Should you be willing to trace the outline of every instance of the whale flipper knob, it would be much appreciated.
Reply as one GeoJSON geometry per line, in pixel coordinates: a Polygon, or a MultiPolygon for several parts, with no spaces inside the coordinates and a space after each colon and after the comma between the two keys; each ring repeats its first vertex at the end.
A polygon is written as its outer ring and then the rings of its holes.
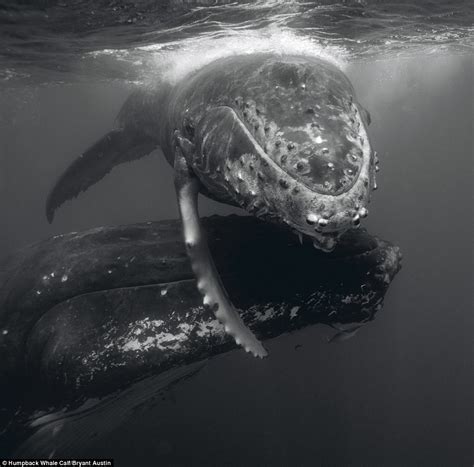
{"type": "Polygon", "coordinates": [[[255,356],[262,358],[267,356],[267,352],[261,343],[243,321],[229,299],[220,278],[211,256],[199,218],[198,205],[199,181],[189,168],[179,144],[180,139],[176,138],[175,160],[174,164],[175,174],[175,185],[187,252],[196,277],[199,290],[204,297],[203,302],[212,309],[216,317],[224,326],[227,333],[233,337],[236,343],[255,356]]]}

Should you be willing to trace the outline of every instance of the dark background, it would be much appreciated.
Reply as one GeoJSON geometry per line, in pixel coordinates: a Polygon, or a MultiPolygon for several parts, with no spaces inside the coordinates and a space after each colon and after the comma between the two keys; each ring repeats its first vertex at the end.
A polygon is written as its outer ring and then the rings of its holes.
{"type": "MultiPolygon", "coordinates": [[[[347,70],[361,101],[373,115],[370,133],[382,165],[366,225],[370,232],[399,245],[404,255],[403,267],[388,291],[384,309],[350,341],[328,345],[325,340],[333,331],[318,326],[269,342],[270,358],[260,362],[238,350],[213,360],[197,376],[175,388],[167,399],[151,410],[141,414],[82,454],[116,458],[116,465],[144,465],[147,460],[159,465],[471,466],[473,461],[472,437],[473,349],[472,243],[473,69],[472,56],[443,56],[382,60],[355,64],[347,70]]],[[[77,200],[62,207],[52,227],[44,219],[44,197],[60,172],[91,143],[108,131],[130,89],[122,84],[74,84],[10,90],[0,95],[0,208],[2,223],[0,231],[0,258],[27,244],[58,233],[103,225],[178,217],[171,170],[158,152],[136,163],[116,168],[112,174],[77,200]]],[[[202,199],[202,214],[230,212],[227,207],[202,199]]]]}

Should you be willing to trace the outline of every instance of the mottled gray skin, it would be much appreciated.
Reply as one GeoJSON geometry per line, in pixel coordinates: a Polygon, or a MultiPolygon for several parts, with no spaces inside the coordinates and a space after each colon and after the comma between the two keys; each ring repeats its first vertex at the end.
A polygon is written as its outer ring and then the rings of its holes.
{"type": "MultiPolygon", "coordinates": [[[[20,386],[28,394],[32,381],[40,385],[45,396],[57,401],[68,395],[94,397],[115,391],[119,387],[150,372],[157,373],[233,349],[236,345],[210,310],[204,308],[181,236],[179,219],[128,225],[104,227],[52,237],[18,251],[0,266],[0,392],[8,385],[17,392],[20,386]]],[[[400,267],[401,257],[398,247],[370,235],[363,229],[350,229],[341,238],[333,252],[325,254],[308,244],[301,246],[292,233],[250,216],[233,216],[202,218],[211,250],[233,300],[240,309],[245,322],[261,340],[266,340],[316,323],[337,324],[360,324],[371,319],[380,308],[389,285],[400,267]]]]}
{"type": "MultiPolygon", "coordinates": [[[[236,348],[236,344],[210,310],[204,308],[181,236],[180,220],[172,220],[101,228],[66,234],[47,239],[16,252],[0,268],[0,452],[5,456],[16,457],[12,451],[25,434],[30,437],[17,451],[18,456],[48,457],[54,445],[57,457],[70,455],[74,446],[80,456],[91,441],[97,447],[97,434],[103,436],[119,424],[138,416],[137,410],[176,380],[197,370],[204,360],[236,348]]],[[[234,303],[239,307],[244,321],[262,342],[319,323],[325,323],[338,331],[329,341],[336,342],[349,338],[362,326],[374,319],[382,307],[385,293],[401,265],[401,254],[398,247],[367,234],[364,229],[351,229],[342,236],[333,252],[324,253],[307,244],[302,246],[291,232],[248,215],[202,218],[213,255],[234,303]]],[[[293,348],[287,338],[282,346],[293,348]]]]}
{"type": "Polygon", "coordinates": [[[287,224],[295,230],[313,238],[317,247],[331,251],[337,237],[367,214],[370,189],[375,187],[375,160],[367,136],[368,114],[355,100],[353,87],[342,72],[321,59],[299,56],[249,55],[221,59],[202,69],[173,90],[169,98],[167,113],[170,117],[161,134],[161,145],[169,162],[173,165],[175,153],[174,129],[184,140],[184,152],[187,162],[202,184],[202,192],[213,199],[239,206],[261,218],[287,224]]]}
{"type": "Polygon", "coordinates": [[[136,94],[127,101],[120,113],[117,128],[99,141],[70,166],[53,189],[47,201],[47,216],[51,221],[56,208],[100,179],[117,164],[141,157],[159,145],[175,171],[175,184],[186,246],[204,303],[212,309],[227,331],[247,351],[263,358],[267,352],[244,324],[229,300],[210,255],[199,220],[197,196],[199,192],[218,201],[241,207],[259,218],[287,226],[301,236],[310,236],[315,247],[324,251],[331,251],[342,234],[351,227],[359,225],[361,218],[366,216],[371,188],[375,189],[376,160],[367,136],[368,114],[355,100],[353,87],[343,73],[333,65],[315,57],[267,54],[252,54],[220,59],[185,77],[176,85],[136,94]]]}

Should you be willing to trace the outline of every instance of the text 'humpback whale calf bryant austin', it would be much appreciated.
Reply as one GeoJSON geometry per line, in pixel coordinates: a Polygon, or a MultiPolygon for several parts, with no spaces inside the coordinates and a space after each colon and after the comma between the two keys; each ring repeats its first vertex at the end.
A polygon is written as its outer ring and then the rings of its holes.
{"type": "Polygon", "coordinates": [[[343,72],[333,65],[319,58],[299,55],[249,54],[221,58],[182,78],[178,83],[135,92],[125,103],[119,114],[116,127],[73,162],[57,182],[47,200],[47,217],[51,223],[55,211],[63,202],[74,197],[102,178],[116,165],[145,156],[159,146],[175,172],[175,184],[187,251],[205,304],[211,308],[228,333],[247,351],[258,357],[267,356],[266,350],[244,323],[230,301],[215,267],[199,220],[198,192],[217,201],[240,207],[259,218],[287,226],[301,237],[310,237],[315,247],[324,251],[331,251],[344,231],[360,224],[360,219],[366,217],[371,190],[376,189],[375,173],[378,169],[376,153],[372,150],[367,133],[370,118],[368,113],[356,100],[352,85],[343,72]]]}

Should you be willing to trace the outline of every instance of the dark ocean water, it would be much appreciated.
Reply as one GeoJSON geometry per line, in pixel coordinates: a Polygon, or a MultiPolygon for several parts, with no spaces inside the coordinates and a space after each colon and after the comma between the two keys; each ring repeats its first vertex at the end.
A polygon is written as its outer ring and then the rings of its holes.
{"type": "MultiPolygon", "coordinates": [[[[333,330],[317,326],[268,342],[270,358],[260,362],[237,350],[212,360],[195,376],[174,387],[167,399],[123,421],[118,428],[107,430],[93,442],[70,451],[80,457],[99,456],[116,458],[116,465],[315,466],[430,466],[463,467],[473,465],[473,200],[473,6],[471,1],[386,2],[382,1],[308,2],[298,1],[216,2],[212,1],[0,2],[0,259],[29,243],[60,233],[100,226],[178,217],[171,170],[158,151],[137,162],[116,168],[108,177],[59,211],[54,225],[47,224],[44,214],[45,197],[57,177],[83,150],[109,130],[120,107],[134,88],[158,79],[173,79],[218,57],[240,52],[266,51],[313,54],[326,58],[341,66],[354,84],[359,100],[371,113],[370,135],[382,164],[366,227],[371,232],[401,247],[404,265],[388,291],[383,310],[352,339],[332,345],[326,343],[333,330]]],[[[202,198],[202,215],[237,211],[202,198]]],[[[56,450],[54,437],[37,439],[40,453],[56,450]]]]}

